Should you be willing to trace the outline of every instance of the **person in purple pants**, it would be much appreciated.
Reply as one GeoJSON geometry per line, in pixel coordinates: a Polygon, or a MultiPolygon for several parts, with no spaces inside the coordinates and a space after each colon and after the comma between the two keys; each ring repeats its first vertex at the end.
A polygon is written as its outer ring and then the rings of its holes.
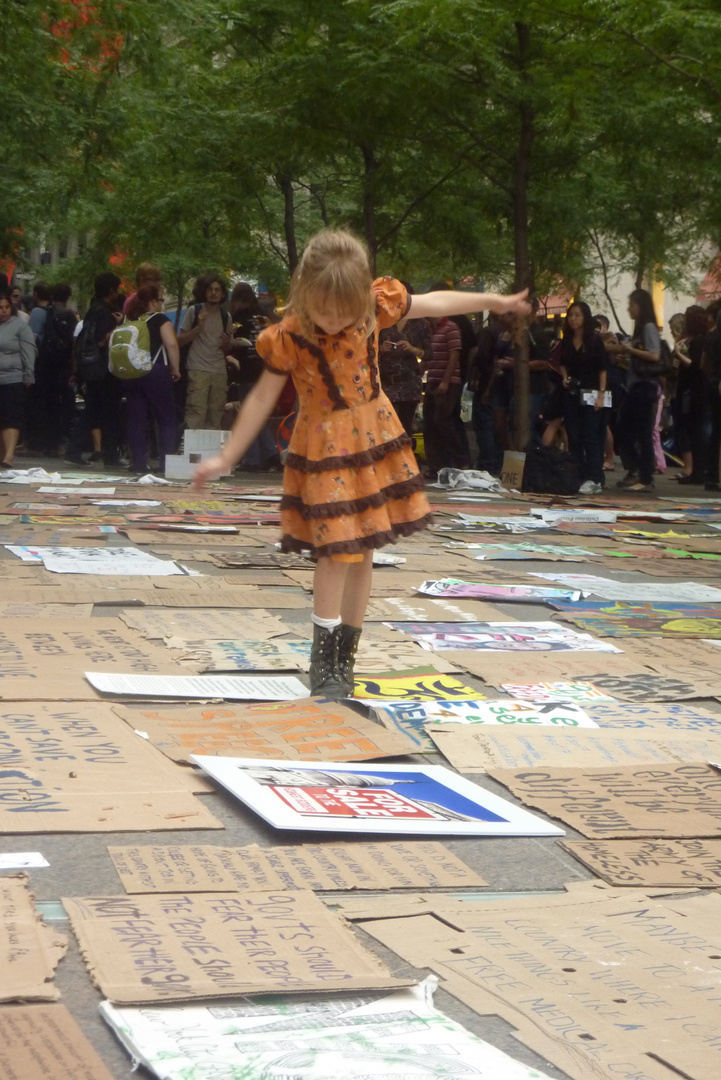
{"type": "Polygon", "coordinates": [[[151,311],[154,315],[147,321],[150,337],[150,351],[154,361],[151,370],[148,374],[125,383],[127,414],[127,437],[131,458],[132,472],[143,473],[148,472],[148,415],[157,423],[158,440],[159,472],[165,471],[165,455],[174,453],[177,445],[177,433],[173,383],[180,379],[179,348],[175,332],[171,322],[162,310],[163,300],[159,284],[145,284],[129,299],[126,315],[129,320],[136,320],[151,311]]]}

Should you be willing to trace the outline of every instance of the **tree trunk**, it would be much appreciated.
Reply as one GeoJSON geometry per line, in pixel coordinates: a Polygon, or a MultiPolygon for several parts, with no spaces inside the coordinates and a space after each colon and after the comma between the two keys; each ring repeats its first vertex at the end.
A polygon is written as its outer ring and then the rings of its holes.
{"type": "Polygon", "coordinates": [[[292,274],[296,268],[298,261],[298,254],[294,210],[294,190],[291,178],[283,173],[276,177],[276,181],[282,193],[284,201],[284,230],[289,272],[292,274]]]}
{"type": "MultiPolygon", "coordinates": [[[[519,102],[519,134],[513,173],[513,214],[515,277],[515,290],[532,286],[529,249],[528,195],[531,155],[535,132],[535,114],[528,95],[524,91],[519,102]]],[[[523,449],[528,441],[530,433],[530,383],[528,338],[526,334],[514,335],[514,375],[515,421],[514,442],[517,449],[523,449]]],[[[518,47],[520,78],[522,85],[531,83],[527,68],[530,48],[530,26],[517,21],[516,28],[518,47]]]]}
{"type": "Polygon", "coordinates": [[[377,242],[375,224],[375,173],[377,165],[373,149],[363,144],[361,148],[364,164],[363,191],[363,211],[365,238],[368,250],[371,272],[375,277],[377,256],[377,242]]]}

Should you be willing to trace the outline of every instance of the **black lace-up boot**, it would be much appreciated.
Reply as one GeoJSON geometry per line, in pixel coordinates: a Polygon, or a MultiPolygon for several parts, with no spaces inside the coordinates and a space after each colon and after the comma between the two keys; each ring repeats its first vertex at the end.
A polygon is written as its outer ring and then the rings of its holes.
{"type": "Polygon", "coordinates": [[[354,688],[354,668],[357,651],[362,629],[342,623],[338,630],[339,637],[338,658],[338,670],[340,680],[346,689],[346,696],[352,696],[354,688]]]}
{"type": "Polygon", "coordinates": [[[336,699],[347,696],[347,690],[339,675],[338,661],[340,634],[341,627],[339,626],[332,630],[314,624],[313,628],[314,632],[309,671],[311,695],[336,699]]]}

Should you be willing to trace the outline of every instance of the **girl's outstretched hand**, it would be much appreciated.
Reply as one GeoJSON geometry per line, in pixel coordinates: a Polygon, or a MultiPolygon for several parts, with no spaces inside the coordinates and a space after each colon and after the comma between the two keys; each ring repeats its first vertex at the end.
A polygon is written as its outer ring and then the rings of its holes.
{"type": "Polygon", "coordinates": [[[527,299],[528,295],[528,288],[515,294],[506,295],[502,297],[503,303],[502,313],[518,313],[523,315],[527,315],[531,313],[531,306],[527,299]]]}
{"type": "Polygon", "coordinates": [[[220,456],[216,456],[202,462],[196,467],[193,478],[193,490],[197,492],[201,492],[209,481],[216,479],[224,472],[228,470],[227,462],[220,456]]]}

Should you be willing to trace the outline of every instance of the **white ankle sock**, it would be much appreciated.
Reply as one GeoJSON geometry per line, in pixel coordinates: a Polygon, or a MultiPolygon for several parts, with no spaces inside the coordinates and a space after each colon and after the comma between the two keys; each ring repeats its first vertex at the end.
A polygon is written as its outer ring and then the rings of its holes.
{"type": "Polygon", "coordinates": [[[339,616],[334,619],[323,618],[312,612],[312,622],[316,625],[328,630],[332,630],[341,625],[341,617],[339,616]]]}

